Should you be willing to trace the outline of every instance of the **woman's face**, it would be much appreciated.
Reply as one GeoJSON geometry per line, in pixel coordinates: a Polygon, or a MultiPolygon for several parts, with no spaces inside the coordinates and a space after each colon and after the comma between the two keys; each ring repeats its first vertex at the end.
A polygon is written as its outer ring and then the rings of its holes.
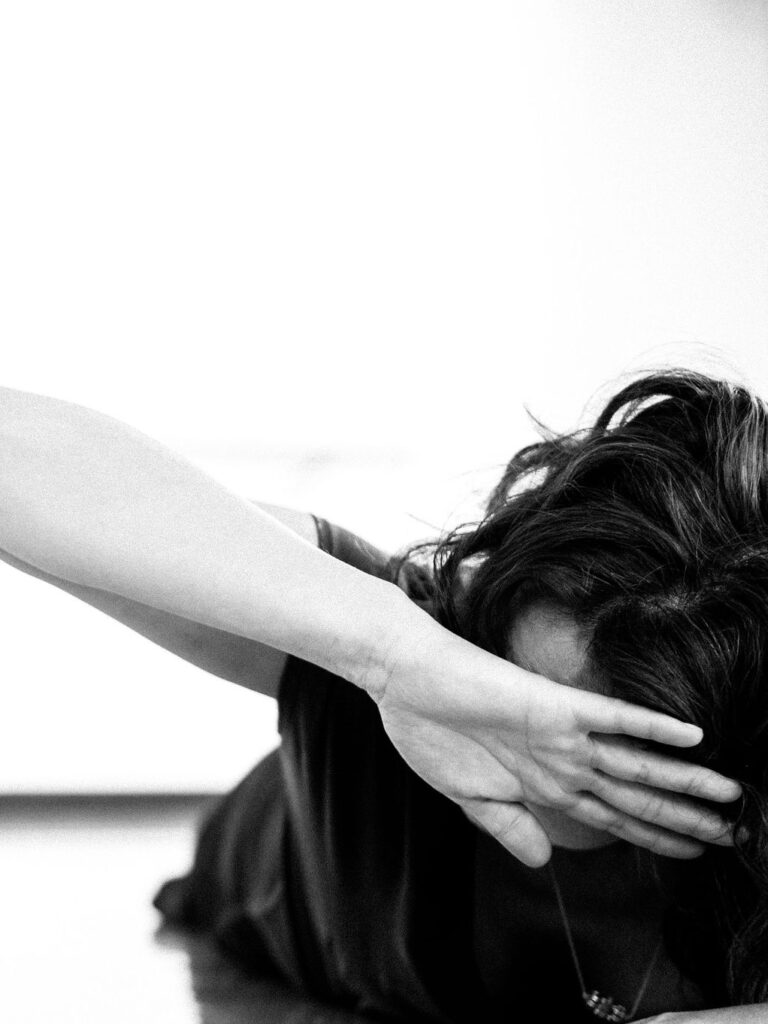
{"type": "MultiPolygon", "coordinates": [[[[524,669],[541,675],[561,684],[599,692],[601,688],[590,672],[587,659],[587,639],[572,617],[551,605],[539,603],[529,606],[516,616],[509,634],[509,659],[524,669]]],[[[594,829],[575,821],[562,812],[532,804],[526,804],[542,825],[554,845],[575,849],[588,849],[606,845],[618,841],[612,834],[594,829]]]]}

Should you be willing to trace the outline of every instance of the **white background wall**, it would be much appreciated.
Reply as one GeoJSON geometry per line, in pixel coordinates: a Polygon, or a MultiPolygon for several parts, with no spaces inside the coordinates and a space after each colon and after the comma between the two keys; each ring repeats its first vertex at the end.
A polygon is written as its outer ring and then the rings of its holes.
{"type": "MultiPolygon", "coordinates": [[[[768,396],[768,4],[754,0],[536,0],[475,4],[428,0],[212,3],[17,0],[0,12],[0,378],[5,385],[51,394],[103,409],[174,445],[242,493],[327,514],[387,547],[424,535],[464,514],[511,450],[532,439],[522,403],[555,428],[573,427],[596,388],[633,369],[670,361],[742,376],[768,396]]],[[[0,565],[3,713],[0,719],[0,790],[219,788],[234,782],[275,739],[271,703],[191,668],[72,599],[0,565]]]]}

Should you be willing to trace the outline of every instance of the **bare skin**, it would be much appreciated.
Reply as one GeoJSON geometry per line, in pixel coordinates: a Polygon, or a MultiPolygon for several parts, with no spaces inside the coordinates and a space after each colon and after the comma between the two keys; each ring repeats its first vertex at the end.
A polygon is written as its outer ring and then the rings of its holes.
{"type": "MultiPolygon", "coordinates": [[[[601,693],[600,687],[588,670],[586,653],[587,639],[573,619],[547,605],[537,604],[526,609],[516,618],[509,636],[511,659],[520,667],[564,685],[601,693]]],[[[574,849],[592,849],[618,841],[618,837],[609,832],[573,819],[559,811],[528,802],[527,806],[543,827],[553,845],[574,849]]]]}
{"type": "Polygon", "coordinates": [[[548,636],[552,623],[539,612],[537,621],[520,620],[525,642],[519,655],[562,676],[558,682],[518,666],[514,680],[507,673],[510,664],[444,631],[427,616],[411,621],[407,648],[390,656],[391,669],[385,688],[375,695],[386,731],[408,764],[430,784],[457,803],[467,816],[525,864],[538,868],[547,862],[553,850],[549,830],[564,844],[604,842],[606,833],[670,857],[693,858],[703,852],[703,841],[731,845],[724,820],[689,798],[711,793],[713,799],[725,801],[737,798],[739,786],[704,768],[686,765],[673,757],[642,749],[637,739],[688,747],[698,740],[683,742],[658,721],[651,730],[637,715],[637,707],[572,684],[582,663],[572,628],[565,623],[548,636]],[[578,827],[564,829],[566,817],[578,827]]]}
{"type": "MultiPolygon", "coordinates": [[[[94,604],[170,650],[178,637],[180,653],[236,682],[248,678],[257,689],[256,662],[278,666],[275,649],[312,661],[365,690],[378,705],[385,729],[407,763],[431,786],[453,800],[515,856],[532,865],[544,864],[551,853],[551,841],[528,805],[545,806],[659,852],[686,858],[724,834],[722,822],[677,794],[724,801],[738,797],[739,785],[710,771],[641,749],[635,741],[649,739],[675,748],[698,744],[702,731],[661,714],[543,678],[488,653],[444,629],[396,588],[320,551],[312,541],[226,488],[181,456],[128,425],[90,409],[48,397],[0,388],[0,547],[8,561],[94,604]]],[[[273,692],[274,675],[264,672],[265,692],[273,692]]]]}

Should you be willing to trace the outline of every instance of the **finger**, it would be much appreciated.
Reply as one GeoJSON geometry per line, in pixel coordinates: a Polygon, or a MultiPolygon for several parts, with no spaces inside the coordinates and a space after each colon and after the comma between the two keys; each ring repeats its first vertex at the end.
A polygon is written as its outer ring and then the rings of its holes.
{"type": "Polygon", "coordinates": [[[627,781],[640,783],[653,787],[685,794],[692,797],[730,803],[741,795],[741,788],[739,783],[704,767],[678,760],[606,737],[592,736],[591,766],[610,776],[627,781]]]}
{"type": "Polygon", "coordinates": [[[683,859],[692,859],[701,855],[705,848],[702,843],[633,818],[589,795],[584,795],[568,810],[571,816],[584,823],[660,855],[683,859]]]}
{"type": "Polygon", "coordinates": [[[467,814],[477,825],[488,833],[520,861],[530,867],[540,867],[545,865],[550,858],[552,850],[551,844],[546,833],[540,824],[527,808],[517,803],[507,803],[491,800],[477,800],[473,799],[460,802],[467,814]]]}
{"type": "Polygon", "coordinates": [[[633,783],[620,781],[597,775],[592,786],[592,793],[604,803],[624,813],[630,817],[671,832],[691,837],[709,843],[727,846],[732,845],[730,826],[721,816],[703,806],[681,798],[668,796],[664,791],[633,783]]]}
{"type": "Polygon", "coordinates": [[[583,723],[592,732],[627,735],[677,747],[690,747],[699,744],[703,736],[701,728],[691,723],[684,723],[668,715],[620,700],[603,696],[598,694],[593,694],[589,709],[583,723]]]}

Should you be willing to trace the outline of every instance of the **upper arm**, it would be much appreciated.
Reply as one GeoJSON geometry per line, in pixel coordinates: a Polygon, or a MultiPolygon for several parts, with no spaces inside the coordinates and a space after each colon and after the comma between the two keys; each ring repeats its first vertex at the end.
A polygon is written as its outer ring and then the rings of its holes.
{"type": "MultiPolygon", "coordinates": [[[[103,612],[159,646],[204,670],[222,678],[270,696],[275,696],[287,657],[284,652],[247,638],[189,620],[104,590],[78,585],[51,575],[0,551],[0,559],[28,574],[40,578],[103,612]]],[[[314,517],[309,514],[266,504],[257,503],[266,511],[311,543],[318,544],[317,530],[314,517]]]]}

